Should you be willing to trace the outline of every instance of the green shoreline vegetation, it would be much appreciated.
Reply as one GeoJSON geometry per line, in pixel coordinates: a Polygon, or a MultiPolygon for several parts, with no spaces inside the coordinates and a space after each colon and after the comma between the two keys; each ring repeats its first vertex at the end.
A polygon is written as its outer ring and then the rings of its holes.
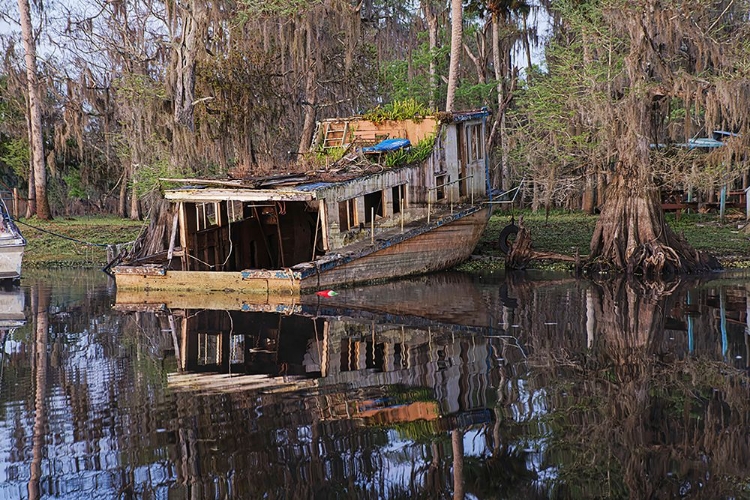
{"type": "MultiPolygon", "coordinates": [[[[497,248],[498,237],[503,228],[510,223],[512,216],[517,223],[519,216],[523,216],[525,226],[530,230],[533,248],[538,251],[575,256],[576,248],[583,259],[588,253],[591,239],[598,217],[580,212],[553,210],[547,216],[543,210],[533,213],[529,210],[516,210],[512,211],[495,211],[475,251],[479,257],[461,265],[459,269],[467,271],[493,270],[504,269],[504,254],[497,248]]],[[[675,213],[666,213],[665,218],[670,227],[685,238],[695,249],[713,254],[721,263],[724,268],[750,268],[750,233],[744,231],[745,222],[744,215],[738,211],[729,211],[722,222],[716,213],[682,213],[678,221],[675,213]]],[[[570,263],[545,261],[532,261],[531,266],[535,269],[563,270],[572,268],[570,263]]]]}
{"type": "MultiPolygon", "coordinates": [[[[136,221],[110,216],[87,216],[71,218],[61,217],[48,222],[34,218],[20,220],[19,226],[28,243],[24,258],[24,268],[34,269],[55,268],[100,268],[107,264],[106,245],[123,244],[134,241],[147,225],[147,221],[136,221]]],[[[574,255],[576,247],[582,256],[586,255],[597,218],[580,212],[553,211],[547,216],[543,210],[533,214],[530,210],[496,211],[474,252],[478,256],[458,268],[467,271],[496,270],[504,268],[503,253],[498,249],[497,242],[500,232],[513,218],[517,221],[520,214],[531,232],[534,250],[574,255]]],[[[678,222],[673,212],[665,215],[671,227],[684,236],[696,249],[710,252],[717,257],[725,268],[750,268],[750,234],[743,231],[744,214],[730,212],[722,224],[717,214],[682,214],[678,222]]],[[[531,264],[536,269],[568,269],[570,264],[536,261],[531,264]]]]}
{"type": "Polygon", "coordinates": [[[23,262],[23,269],[87,268],[92,269],[105,267],[107,260],[106,245],[124,244],[133,241],[148,226],[148,221],[137,221],[110,216],[84,216],[72,218],[59,217],[50,221],[45,221],[35,218],[18,220],[18,226],[27,241],[23,262]]]}

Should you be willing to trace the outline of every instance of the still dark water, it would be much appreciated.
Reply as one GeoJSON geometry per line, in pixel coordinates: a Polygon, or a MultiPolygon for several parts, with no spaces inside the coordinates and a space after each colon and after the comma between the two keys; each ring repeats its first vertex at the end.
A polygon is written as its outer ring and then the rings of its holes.
{"type": "Polygon", "coordinates": [[[597,283],[561,276],[493,275],[477,280],[453,273],[342,291],[330,299],[314,296],[262,307],[243,297],[170,297],[167,304],[117,294],[104,273],[82,272],[27,274],[18,288],[0,291],[0,329],[5,332],[0,377],[0,498],[288,499],[445,498],[750,498],[749,276],[725,273],[707,279],[648,287],[624,282],[597,283]]]}

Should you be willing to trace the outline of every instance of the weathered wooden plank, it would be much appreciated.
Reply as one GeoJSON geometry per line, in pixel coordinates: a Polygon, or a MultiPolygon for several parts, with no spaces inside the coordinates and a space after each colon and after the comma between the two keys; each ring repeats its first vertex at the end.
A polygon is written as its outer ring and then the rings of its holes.
{"type": "Polygon", "coordinates": [[[172,310],[183,309],[234,310],[248,312],[297,313],[301,311],[299,294],[288,292],[250,293],[243,291],[194,291],[188,292],[169,290],[144,290],[118,289],[114,306],[119,310],[128,311],[148,311],[161,310],[168,308],[172,310]]]}
{"type": "Polygon", "coordinates": [[[156,290],[175,291],[179,290],[187,292],[198,291],[241,291],[245,293],[266,295],[272,292],[299,294],[299,280],[292,274],[281,271],[253,271],[253,275],[240,272],[184,271],[171,271],[161,274],[155,274],[149,270],[142,273],[137,272],[144,267],[128,267],[122,266],[119,273],[117,268],[113,269],[118,290],[156,290]]]}
{"type": "Polygon", "coordinates": [[[283,377],[270,377],[262,375],[241,374],[237,375],[227,374],[203,374],[176,373],[168,375],[168,384],[171,389],[179,391],[214,393],[223,393],[254,390],[267,390],[287,388],[293,390],[306,389],[317,385],[316,380],[306,379],[298,379],[283,377]]]}
{"type": "Polygon", "coordinates": [[[314,198],[314,194],[306,191],[300,191],[289,189],[260,189],[256,190],[250,189],[182,189],[178,190],[171,190],[165,191],[164,198],[171,201],[196,202],[243,201],[250,202],[289,201],[312,201],[314,198]]]}
{"type": "Polygon", "coordinates": [[[192,240],[190,233],[191,228],[195,231],[197,220],[194,209],[194,204],[179,203],[179,213],[180,219],[179,223],[180,227],[180,240],[183,251],[183,256],[181,257],[182,269],[186,271],[191,269],[193,267],[189,257],[193,247],[191,246],[192,240]]]}
{"type": "Polygon", "coordinates": [[[150,312],[148,313],[164,312],[167,306],[163,303],[143,303],[135,301],[126,301],[128,302],[117,303],[117,301],[113,307],[114,310],[122,312],[150,312]]]}
{"type": "Polygon", "coordinates": [[[160,265],[144,265],[142,266],[115,266],[112,270],[116,275],[125,276],[130,275],[156,277],[164,277],[166,273],[165,269],[160,265]]]}

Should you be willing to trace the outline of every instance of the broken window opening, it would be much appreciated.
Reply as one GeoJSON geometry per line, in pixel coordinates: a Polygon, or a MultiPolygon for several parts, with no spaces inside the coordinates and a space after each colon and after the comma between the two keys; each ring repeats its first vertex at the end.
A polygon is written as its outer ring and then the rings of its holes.
{"type": "Polygon", "coordinates": [[[339,220],[340,232],[345,232],[351,229],[357,225],[358,220],[356,209],[356,199],[350,199],[339,202],[339,220]]]}
{"type": "Polygon", "coordinates": [[[231,223],[238,222],[244,219],[245,215],[243,211],[243,202],[237,201],[232,200],[227,202],[227,214],[228,222],[231,223]]]}
{"type": "Polygon", "coordinates": [[[393,214],[397,214],[401,212],[402,208],[406,208],[407,202],[407,184],[402,184],[393,187],[392,190],[393,210],[393,214]]]}
{"type": "Polygon", "coordinates": [[[378,372],[383,372],[385,367],[384,364],[385,344],[371,341],[365,341],[365,368],[374,370],[378,372]]]}
{"type": "Polygon", "coordinates": [[[202,332],[197,335],[198,340],[197,345],[198,349],[197,356],[197,362],[198,366],[208,366],[221,364],[222,346],[222,336],[219,332],[205,333],[202,332]]]}
{"type": "Polygon", "coordinates": [[[218,219],[217,215],[218,211],[216,202],[207,202],[203,203],[195,203],[197,231],[201,231],[215,227],[218,225],[218,219]]]}
{"type": "Polygon", "coordinates": [[[436,196],[436,200],[441,200],[445,199],[445,190],[446,186],[445,186],[448,181],[448,176],[444,175],[440,175],[435,177],[436,185],[436,190],[435,188],[436,196]]]}
{"type": "Polygon", "coordinates": [[[383,202],[383,191],[377,191],[375,192],[364,195],[365,223],[373,222],[372,221],[373,214],[380,217],[384,217],[383,202]]]}
{"type": "Polygon", "coordinates": [[[482,124],[474,124],[469,126],[468,125],[469,139],[467,145],[469,149],[469,161],[474,162],[481,161],[484,157],[484,150],[482,136],[482,124]]]}

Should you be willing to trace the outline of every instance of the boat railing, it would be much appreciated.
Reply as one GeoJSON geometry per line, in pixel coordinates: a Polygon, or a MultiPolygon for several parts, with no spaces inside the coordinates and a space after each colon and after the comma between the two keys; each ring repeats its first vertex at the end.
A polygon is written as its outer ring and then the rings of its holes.
{"type": "Polygon", "coordinates": [[[511,204],[515,202],[518,195],[520,193],[524,183],[525,183],[525,176],[517,186],[512,188],[497,195],[491,200],[484,202],[490,204],[511,204]],[[509,197],[510,193],[514,193],[512,197],[509,197]]]}
{"type": "MultiPolygon", "coordinates": [[[[470,193],[471,203],[474,204],[474,175],[469,175],[455,180],[438,185],[432,188],[427,188],[427,200],[428,204],[427,217],[427,223],[429,224],[431,219],[432,205],[432,194],[445,187],[459,182],[468,180],[470,183],[469,189],[470,193]]],[[[369,228],[371,244],[374,244],[376,230],[382,229],[382,226],[376,225],[375,221],[376,217],[375,208],[371,206],[370,213],[370,226],[369,228]]],[[[405,224],[404,215],[405,210],[400,209],[400,225],[401,231],[403,234],[405,224]]],[[[450,213],[453,214],[454,210],[453,190],[449,190],[450,213]]],[[[405,205],[403,197],[400,201],[402,207],[405,205]]]]}
{"type": "MultiPolygon", "coordinates": [[[[437,194],[438,191],[446,187],[466,180],[470,180],[470,186],[469,190],[471,199],[471,204],[474,205],[474,175],[469,175],[467,176],[458,178],[458,179],[440,184],[427,190],[427,202],[428,206],[427,217],[427,223],[429,224],[431,216],[432,204],[432,196],[433,192],[437,194]]],[[[449,190],[449,199],[451,214],[453,214],[454,207],[453,190],[449,190]]]]}

